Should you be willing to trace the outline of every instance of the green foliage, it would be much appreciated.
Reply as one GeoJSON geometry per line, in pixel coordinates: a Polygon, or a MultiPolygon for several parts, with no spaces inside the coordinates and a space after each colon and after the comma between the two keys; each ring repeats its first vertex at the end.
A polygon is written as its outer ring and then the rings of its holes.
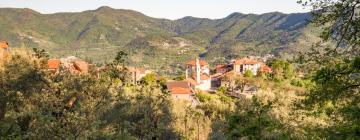
{"type": "Polygon", "coordinates": [[[270,61],[269,64],[271,67],[273,71],[273,79],[277,81],[281,81],[287,79],[291,79],[295,76],[295,72],[293,67],[291,63],[285,60],[278,59],[274,59],[270,61]]]}
{"type": "Polygon", "coordinates": [[[114,108],[109,110],[105,115],[104,119],[110,123],[116,130],[120,132],[126,130],[131,134],[141,139],[153,139],[157,138],[168,139],[172,139],[177,137],[170,126],[170,124],[173,120],[171,112],[171,103],[167,94],[162,93],[162,91],[153,87],[149,86],[134,87],[135,89],[127,92],[133,96],[127,97],[124,98],[128,98],[131,100],[125,100],[121,102],[117,102],[114,108]]]}
{"type": "Polygon", "coordinates": [[[157,80],[157,76],[153,73],[149,74],[147,74],[142,80],[142,82],[146,85],[152,85],[156,84],[157,80]]]}
{"type": "Polygon", "coordinates": [[[49,58],[49,54],[43,49],[40,50],[36,48],[33,48],[33,52],[35,53],[35,57],[40,58],[38,59],[43,58],[48,59],[49,58]]]}
{"type": "Polygon", "coordinates": [[[212,100],[211,94],[210,96],[208,93],[197,92],[196,94],[195,94],[198,99],[202,102],[204,102],[212,100]]]}
{"type": "Polygon", "coordinates": [[[304,104],[309,108],[317,108],[316,114],[320,114],[325,111],[332,121],[337,122],[326,128],[322,133],[325,138],[346,139],[359,139],[359,128],[360,121],[358,116],[359,108],[359,94],[360,84],[358,78],[359,69],[358,64],[360,37],[359,39],[360,28],[358,10],[360,7],[360,2],[356,0],[330,1],[322,0],[316,0],[312,1],[305,0],[303,1],[298,1],[305,6],[312,6],[314,18],[311,21],[324,29],[321,35],[322,41],[321,41],[314,45],[313,49],[301,58],[307,61],[307,64],[314,65],[312,76],[315,86],[311,87],[304,104]],[[325,42],[331,42],[330,45],[323,43],[325,42]]]}
{"type": "Polygon", "coordinates": [[[244,77],[252,77],[253,75],[252,71],[250,70],[246,70],[244,74],[244,77]]]}
{"type": "MultiPolygon", "coordinates": [[[[164,78],[156,79],[156,75],[152,74],[147,75],[139,85],[130,84],[128,70],[124,67],[118,66],[113,63],[108,65],[108,71],[103,72],[98,79],[90,75],[76,74],[61,72],[54,74],[47,71],[42,60],[35,57],[24,55],[13,55],[10,60],[1,64],[0,75],[1,80],[0,94],[7,99],[0,101],[2,116],[0,120],[0,130],[1,138],[20,139],[46,139],[50,138],[61,139],[69,138],[74,139],[175,139],[218,138],[238,139],[245,137],[257,139],[258,138],[308,138],[309,135],[313,136],[313,125],[320,125],[317,119],[308,119],[303,110],[298,111],[293,109],[293,103],[298,101],[294,93],[280,93],[276,95],[272,93],[257,93],[256,97],[251,101],[229,97],[223,93],[219,94],[212,94],[199,92],[195,95],[201,102],[200,106],[194,107],[177,106],[186,112],[181,114],[175,110],[170,96],[164,89],[164,78]],[[289,124],[297,124],[296,127],[289,124]]],[[[232,80],[236,85],[241,83],[250,84],[262,82],[255,77],[240,77],[232,80]]],[[[218,92],[228,92],[226,87],[221,87],[218,92]]],[[[350,65],[357,69],[358,59],[350,65]]]]}
{"type": "Polygon", "coordinates": [[[96,63],[102,63],[113,59],[117,55],[117,51],[121,50],[127,53],[130,59],[126,63],[136,66],[148,66],[161,74],[174,76],[184,69],[178,66],[204,52],[207,52],[205,56],[210,63],[223,62],[242,55],[260,55],[280,51],[292,54],[300,50],[306,50],[313,39],[312,30],[318,30],[308,24],[306,20],[311,16],[307,13],[295,14],[286,14],[275,12],[258,15],[234,13],[222,19],[216,20],[186,17],[178,20],[156,19],[131,10],[118,10],[107,7],[102,7],[96,10],[82,12],[49,14],[41,14],[35,11],[28,9],[20,9],[4,8],[0,9],[0,20],[3,24],[0,25],[3,39],[9,41],[11,47],[23,46],[26,47],[34,47],[47,50],[52,57],[60,57],[72,55],[85,59],[88,58],[92,60],[96,63]],[[287,46],[279,50],[279,46],[287,46]],[[22,18],[11,18],[18,16],[22,18]],[[312,32],[305,32],[310,29],[312,32]]]}
{"type": "MultiPolygon", "coordinates": [[[[49,48],[52,55],[57,56],[73,54],[93,57],[97,61],[115,58],[108,66],[108,71],[101,73],[99,80],[91,76],[65,73],[52,74],[47,71],[43,58],[47,58],[45,50],[35,50],[35,57],[24,55],[13,55],[10,60],[0,64],[0,139],[182,139],[199,139],[201,124],[208,125],[204,132],[214,139],[359,139],[359,85],[360,61],[359,54],[358,15],[354,14],[359,5],[358,1],[348,0],[331,3],[321,0],[310,1],[319,13],[313,20],[321,25],[329,25],[321,37],[325,40],[332,38],[339,42],[336,47],[349,49],[343,53],[329,53],[334,50],[324,49],[325,55],[320,51],[313,54],[316,62],[314,74],[311,81],[295,79],[294,66],[285,60],[276,59],[270,62],[274,71],[273,78],[279,83],[265,82],[250,76],[229,80],[229,93],[238,88],[243,89],[245,85],[257,83],[273,89],[277,92],[259,92],[250,100],[233,99],[223,94],[226,88],[220,88],[217,94],[196,93],[196,97],[202,102],[195,108],[186,108],[180,127],[174,128],[174,122],[178,119],[171,110],[173,106],[169,94],[164,91],[165,79],[157,80],[155,75],[146,76],[140,85],[131,85],[130,74],[125,64],[130,62],[135,65],[149,65],[167,74],[180,73],[184,68],[178,65],[206,50],[206,57],[218,62],[237,57],[242,53],[268,53],[278,48],[273,46],[289,46],[281,50],[291,53],[294,48],[307,48],[304,46],[298,47],[306,31],[310,28],[304,20],[307,14],[286,15],[278,13],[258,15],[244,15],[237,13],[219,20],[188,18],[173,21],[150,18],[135,12],[122,10],[116,11],[108,7],[103,7],[97,10],[80,13],[68,13],[49,15],[43,15],[30,10],[12,9],[0,9],[0,16],[5,23],[0,25],[3,34],[13,45],[43,48],[49,48]],[[309,88],[304,98],[301,93],[291,93],[286,85],[290,80],[292,85],[309,88]],[[16,37],[18,33],[13,32],[24,32],[25,39],[16,37]],[[32,18],[24,20],[21,15],[32,18]],[[116,55],[114,50],[122,50],[116,55]],[[277,93],[280,89],[287,92],[277,93]],[[209,46],[210,50],[201,46],[209,46]],[[182,47],[180,42],[187,44],[182,47]],[[148,27],[144,28],[144,22],[148,27]],[[138,34],[145,36],[140,38],[138,34]],[[262,48],[258,50],[253,47],[262,48]]],[[[311,42],[314,37],[309,36],[311,42]]]]}
{"type": "Polygon", "coordinates": [[[321,0],[299,0],[298,2],[306,6],[311,6],[314,12],[312,12],[313,17],[312,22],[319,26],[323,27],[322,33],[320,37],[325,41],[333,40],[336,41],[335,49],[331,51],[338,53],[344,53],[344,54],[348,53],[359,54],[358,52],[344,51],[336,51],[343,49],[340,47],[352,49],[358,51],[359,51],[360,39],[359,35],[360,33],[358,29],[360,28],[360,18],[358,14],[358,9],[360,6],[360,2],[356,0],[331,1],[321,0]]]}
{"type": "MultiPolygon", "coordinates": [[[[237,115],[232,116],[229,120],[228,134],[228,138],[232,139],[243,138],[241,137],[246,137],[250,139],[270,139],[265,135],[261,135],[266,131],[271,131],[267,133],[269,133],[277,129],[281,129],[281,124],[278,122],[274,120],[269,116],[269,112],[271,109],[273,103],[272,102],[268,102],[264,103],[260,101],[259,100],[259,99],[255,97],[252,101],[250,106],[247,106],[243,108],[245,109],[244,113],[240,113],[237,115]]],[[[282,137],[286,136],[281,134],[279,136],[279,134],[274,136],[278,138],[282,137]]]]}
{"type": "Polygon", "coordinates": [[[302,87],[310,88],[314,85],[312,81],[308,79],[292,79],[290,83],[290,84],[295,86],[302,87]]]}
{"type": "Polygon", "coordinates": [[[115,59],[113,63],[116,65],[124,65],[125,61],[126,61],[127,57],[128,54],[123,51],[119,51],[116,55],[115,59]]]}
{"type": "Polygon", "coordinates": [[[344,135],[340,137],[350,138],[348,137],[355,137],[359,127],[360,121],[357,116],[358,116],[359,109],[357,105],[359,101],[357,93],[359,92],[360,84],[357,73],[359,73],[360,71],[355,60],[359,58],[356,58],[352,60],[344,59],[332,59],[332,63],[324,63],[325,67],[323,67],[317,71],[313,78],[315,85],[311,90],[305,103],[310,106],[318,105],[325,108],[325,105],[330,102],[337,109],[332,111],[329,114],[339,115],[345,121],[341,121],[333,127],[344,135]]]}
{"type": "Polygon", "coordinates": [[[175,77],[174,80],[179,81],[185,80],[185,75],[182,75],[175,77]]]}
{"type": "Polygon", "coordinates": [[[7,61],[1,63],[0,76],[0,100],[0,138],[21,139],[47,139],[51,138],[60,139],[85,139],[90,138],[97,139],[101,138],[124,139],[176,139],[180,135],[172,129],[173,116],[171,110],[172,106],[170,96],[159,87],[161,87],[153,76],[148,76],[146,84],[132,86],[126,78],[122,77],[128,74],[126,70],[114,66],[109,68],[110,73],[105,71],[99,80],[90,75],[82,74],[73,74],[65,72],[60,72],[56,74],[51,73],[42,65],[42,60],[35,57],[24,55],[14,55],[7,61]]]}
{"type": "Polygon", "coordinates": [[[216,92],[217,94],[221,95],[225,95],[227,92],[227,87],[223,86],[222,86],[218,88],[216,92]]]}

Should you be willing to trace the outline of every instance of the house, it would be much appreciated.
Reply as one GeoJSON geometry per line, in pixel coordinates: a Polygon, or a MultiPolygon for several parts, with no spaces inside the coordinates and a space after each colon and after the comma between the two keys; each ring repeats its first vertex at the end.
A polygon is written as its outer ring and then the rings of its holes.
{"type": "Polygon", "coordinates": [[[170,81],[166,83],[167,89],[168,89],[170,93],[173,98],[174,99],[178,101],[182,101],[189,102],[192,106],[196,106],[200,104],[200,102],[196,97],[194,91],[191,87],[191,85],[189,82],[185,81],[170,81]]]}
{"type": "Polygon", "coordinates": [[[131,79],[134,84],[137,82],[138,82],[148,74],[152,73],[152,71],[144,69],[145,68],[139,68],[129,67],[129,70],[131,74],[131,79]]]}
{"type": "Polygon", "coordinates": [[[257,60],[251,59],[247,57],[242,57],[244,58],[237,59],[234,61],[233,62],[233,68],[235,72],[243,74],[245,73],[245,71],[249,70],[251,71],[253,75],[257,75],[259,72],[266,73],[271,73],[272,71],[272,69],[268,66],[262,62],[258,62],[257,60]]]}
{"type": "Polygon", "coordinates": [[[73,56],[70,56],[70,57],[58,59],[49,59],[48,62],[48,69],[53,72],[55,73],[59,71],[60,69],[63,70],[68,71],[72,73],[84,74],[88,74],[89,72],[90,65],[85,61],[79,59],[73,56]]]}
{"type": "Polygon", "coordinates": [[[60,62],[61,63],[59,59],[49,59],[47,63],[48,63],[48,68],[51,72],[55,73],[59,71],[60,66],[60,62]]]}
{"type": "Polygon", "coordinates": [[[253,75],[257,75],[259,72],[264,73],[272,73],[272,69],[264,63],[251,58],[253,58],[257,58],[255,57],[242,57],[244,58],[237,59],[232,62],[232,64],[218,65],[215,67],[216,73],[212,75],[211,76],[211,85],[214,89],[215,88],[222,86],[227,86],[225,85],[230,83],[223,82],[227,80],[225,79],[230,79],[236,77],[236,76],[240,76],[245,73],[246,69],[251,71],[253,75]]]}
{"type": "Polygon", "coordinates": [[[82,60],[78,58],[73,56],[70,56],[66,58],[61,58],[60,60],[61,62],[61,66],[66,70],[70,71],[71,73],[88,74],[89,72],[89,68],[90,68],[89,64],[85,61],[82,60]]]}
{"type": "Polygon", "coordinates": [[[235,72],[244,74],[245,72],[245,71],[249,70],[251,71],[253,75],[257,75],[258,71],[260,68],[260,63],[258,61],[251,59],[247,57],[242,57],[244,58],[237,59],[234,61],[233,62],[233,68],[235,72]]]}
{"type": "Polygon", "coordinates": [[[270,67],[263,63],[261,63],[260,66],[260,72],[263,73],[272,73],[272,69],[270,67]]]}
{"type": "Polygon", "coordinates": [[[3,59],[7,58],[10,54],[9,53],[9,49],[8,42],[6,41],[1,41],[0,44],[0,60],[3,59]]]}
{"type": "Polygon", "coordinates": [[[216,73],[220,73],[223,74],[232,70],[233,68],[232,64],[223,64],[219,65],[216,65],[215,69],[216,71],[216,73]]]}
{"type": "Polygon", "coordinates": [[[73,62],[73,69],[74,67],[73,71],[76,72],[80,73],[85,74],[89,73],[89,67],[90,67],[88,63],[85,61],[81,60],[77,60],[73,62]]]}
{"type": "Polygon", "coordinates": [[[190,84],[193,89],[197,89],[205,91],[207,91],[211,89],[211,82],[210,71],[209,66],[206,61],[197,59],[189,61],[186,65],[186,71],[185,80],[190,83],[190,84]]]}
{"type": "Polygon", "coordinates": [[[225,73],[216,73],[212,75],[211,76],[211,87],[216,88],[221,86],[221,80],[223,77],[225,73]]]}
{"type": "Polygon", "coordinates": [[[167,87],[170,92],[172,97],[175,99],[191,101],[193,100],[193,95],[194,93],[192,89],[191,88],[189,83],[185,81],[171,81],[166,83],[167,87]]]}

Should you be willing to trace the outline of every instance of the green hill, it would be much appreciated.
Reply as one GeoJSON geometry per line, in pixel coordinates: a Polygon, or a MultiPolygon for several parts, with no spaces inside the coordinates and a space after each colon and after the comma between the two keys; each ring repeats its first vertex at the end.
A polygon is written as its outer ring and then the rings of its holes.
{"type": "Polygon", "coordinates": [[[101,7],[95,10],[73,13],[42,14],[29,9],[0,8],[0,40],[8,40],[11,46],[21,47],[19,46],[43,48],[50,52],[51,57],[59,57],[73,55],[84,58],[92,59],[95,62],[103,62],[112,59],[115,53],[119,50],[126,50],[129,54],[131,65],[144,66],[144,65],[157,70],[172,72],[174,67],[188,59],[193,58],[200,54],[213,63],[222,61],[243,55],[257,55],[273,53],[285,56],[288,54],[307,49],[313,41],[317,39],[314,34],[319,31],[307,23],[307,19],[311,18],[308,13],[286,14],[276,12],[258,15],[252,14],[248,14],[234,13],[222,19],[213,19],[186,17],[176,20],[159,19],[150,17],[135,11],[113,9],[109,7],[101,7]]]}

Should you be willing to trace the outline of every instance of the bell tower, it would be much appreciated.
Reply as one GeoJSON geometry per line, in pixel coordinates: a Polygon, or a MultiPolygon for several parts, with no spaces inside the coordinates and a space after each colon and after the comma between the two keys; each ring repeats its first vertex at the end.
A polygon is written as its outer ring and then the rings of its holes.
{"type": "Polygon", "coordinates": [[[200,73],[201,75],[200,63],[198,57],[196,60],[195,68],[196,66],[196,81],[199,85],[201,81],[200,77],[201,76],[200,73]]]}

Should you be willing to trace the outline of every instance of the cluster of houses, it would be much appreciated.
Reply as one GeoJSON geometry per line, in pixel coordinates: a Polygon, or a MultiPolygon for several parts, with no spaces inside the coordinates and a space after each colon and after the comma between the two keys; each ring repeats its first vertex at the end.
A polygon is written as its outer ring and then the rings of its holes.
{"type": "Polygon", "coordinates": [[[195,102],[194,94],[196,90],[205,91],[211,91],[215,90],[222,85],[223,78],[227,75],[243,75],[246,71],[250,71],[254,75],[261,73],[271,73],[272,69],[264,63],[248,57],[244,57],[232,61],[230,64],[218,65],[215,68],[216,73],[211,75],[210,70],[209,64],[205,60],[201,60],[197,59],[189,61],[186,65],[185,80],[181,81],[171,81],[167,82],[167,86],[170,92],[175,99],[184,100],[195,102]]]}
{"type": "Polygon", "coordinates": [[[76,57],[72,56],[70,56],[70,57],[58,59],[49,59],[48,62],[48,68],[51,72],[56,73],[60,72],[61,71],[68,71],[72,73],[86,74],[90,72],[89,71],[91,65],[84,61],[76,57]]]}
{"type": "MultiPolygon", "coordinates": [[[[91,74],[97,77],[99,77],[100,72],[105,71],[108,69],[105,67],[98,67],[83,60],[74,56],[69,56],[69,57],[57,59],[58,58],[54,58],[47,60],[48,70],[54,74],[65,71],[67,72],[79,74],[91,74]]],[[[135,83],[139,82],[142,78],[146,76],[147,74],[152,73],[152,71],[142,68],[128,67],[129,73],[130,73],[130,77],[132,82],[135,83]]],[[[8,42],[4,41],[0,41],[0,60],[2,60],[10,56],[9,46],[8,42]]]]}
{"type": "MultiPolygon", "coordinates": [[[[56,73],[57,73],[61,71],[67,71],[71,73],[86,74],[90,74],[90,72],[98,78],[100,77],[100,72],[105,71],[108,69],[105,67],[96,67],[96,66],[78,58],[73,56],[70,56],[66,58],[54,59],[49,59],[48,62],[48,68],[51,72],[56,73]]],[[[142,68],[128,67],[128,70],[130,74],[131,81],[135,84],[148,74],[153,72],[152,71],[142,68]]]]}
{"type": "MultiPolygon", "coordinates": [[[[196,90],[205,91],[213,91],[222,85],[222,82],[226,76],[233,75],[243,75],[246,71],[250,71],[254,75],[261,73],[271,73],[272,69],[264,63],[253,58],[248,57],[244,57],[232,61],[230,64],[224,64],[215,66],[215,73],[213,74],[210,73],[210,67],[208,63],[204,60],[197,59],[186,62],[185,79],[181,81],[169,81],[166,83],[167,87],[174,99],[190,101],[194,103],[198,102],[194,96],[196,90]]],[[[53,74],[57,73],[61,71],[67,71],[71,73],[85,74],[89,74],[90,70],[95,76],[99,77],[99,73],[102,71],[106,71],[106,67],[97,67],[94,65],[90,64],[85,61],[73,56],[69,56],[71,57],[56,59],[48,59],[48,68],[53,74]]],[[[148,74],[153,72],[149,70],[138,68],[128,67],[133,84],[139,81],[148,74]]],[[[0,58],[3,59],[9,56],[9,47],[7,41],[2,41],[0,44],[0,58]]]]}

